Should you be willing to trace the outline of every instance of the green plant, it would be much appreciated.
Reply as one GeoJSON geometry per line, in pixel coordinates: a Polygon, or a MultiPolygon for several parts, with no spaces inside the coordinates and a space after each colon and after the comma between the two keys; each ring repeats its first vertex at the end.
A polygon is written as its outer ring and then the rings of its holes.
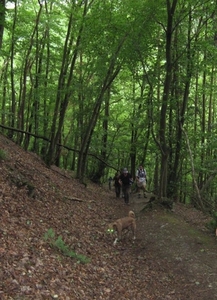
{"type": "Polygon", "coordinates": [[[4,150],[0,149],[0,161],[5,160],[7,157],[6,152],[4,150]]]}
{"type": "Polygon", "coordinates": [[[54,230],[51,228],[49,228],[45,234],[44,237],[45,240],[48,241],[51,246],[56,248],[61,251],[64,255],[78,260],[79,262],[84,264],[90,262],[90,259],[85,256],[86,255],[78,254],[72,250],[70,250],[63,240],[61,235],[56,238],[54,230]]]}
{"type": "Polygon", "coordinates": [[[208,225],[206,225],[210,230],[215,231],[217,228],[217,212],[214,212],[212,217],[213,217],[211,221],[206,224],[208,225]]]}

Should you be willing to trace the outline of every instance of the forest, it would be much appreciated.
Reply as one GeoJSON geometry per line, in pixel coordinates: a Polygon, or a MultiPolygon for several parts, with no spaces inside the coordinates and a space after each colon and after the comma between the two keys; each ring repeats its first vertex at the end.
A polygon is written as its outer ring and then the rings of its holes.
{"type": "Polygon", "coordinates": [[[76,178],[82,181],[86,178],[98,183],[103,183],[118,170],[127,167],[133,175],[140,164],[145,167],[148,175],[148,189],[153,191],[160,199],[166,197],[178,202],[191,203],[200,210],[215,213],[217,209],[217,185],[216,181],[217,169],[217,130],[215,97],[217,93],[216,81],[217,45],[217,1],[199,0],[143,0],[126,1],[114,0],[0,0],[0,76],[1,117],[0,124],[1,132],[26,150],[34,152],[41,157],[48,166],[55,165],[74,172],[76,178]]]}

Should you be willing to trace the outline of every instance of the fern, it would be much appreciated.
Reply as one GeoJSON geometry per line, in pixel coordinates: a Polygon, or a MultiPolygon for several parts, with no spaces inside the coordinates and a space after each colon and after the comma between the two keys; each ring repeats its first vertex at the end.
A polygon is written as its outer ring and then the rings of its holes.
{"type": "Polygon", "coordinates": [[[1,149],[0,150],[0,161],[6,160],[7,156],[5,151],[1,149]]]}
{"type": "Polygon", "coordinates": [[[62,252],[63,254],[64,255],[72,258],[77,259],[77,261],[84,264],[90,262],[90,259],[85,256],[86,255],[78,254],[72,250],[70,250],[63,240],[61,234],[56,240],[54,230],[51,228],[45,233],[44,238],[47,242],[48,241],[51,246],[56,248],[62,252]]]}

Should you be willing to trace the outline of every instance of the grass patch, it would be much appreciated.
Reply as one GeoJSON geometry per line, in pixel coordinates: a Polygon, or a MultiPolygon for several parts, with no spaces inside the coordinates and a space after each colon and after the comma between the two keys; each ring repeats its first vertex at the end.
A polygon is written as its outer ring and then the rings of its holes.
{"type": "Polygon", "coordinates": [[[45,233],[44,237],[44,241],[45,239],[52,247],[56,248],[62,252],[63,254],[64,255],[72,258],[77,260],[80,264],[81,263],[85,264],[90,262],[90,259],[85,256],[86,255],[78,254],[72,250],[67,246],[63,240],[61,235],[56,238],[54,230],[51,228],[45,233]]]}
{"type": "Polygon", "coordinates": [[[177,224],[179,225],[180,224],[180,220],[173,215],[168,213],[167,214],[161,215],[160,218],[161,219],[168,222],[169,223],[176,225],[177,224]]]}
{"type": "Polygon", "coordinates": [[[7,155],[5,151],[2,149],[0,149],[0,161],[6,160],[7,159],[7,155]]]}
{"type": "Polygon", "coordinates": [[[177,218],[171,214],[167,214],[160,216],[160,219],[168,223],[173,225],[175,230],[179,231],[179,227],[181,231],[181,232],[185,231],[186,234],[188,234],[188,236],[196,239],[206,246],[208,246],[210,243],[210,237],[196,228],[186,222],[184,222],[177,218]]]}
{"type": "Polygon", "coordinates": [[[217,212],[215,211],[212,216],[212,220],[206,224],[206,227],[213,232],[215,232],[217,228],[217,212]]]}

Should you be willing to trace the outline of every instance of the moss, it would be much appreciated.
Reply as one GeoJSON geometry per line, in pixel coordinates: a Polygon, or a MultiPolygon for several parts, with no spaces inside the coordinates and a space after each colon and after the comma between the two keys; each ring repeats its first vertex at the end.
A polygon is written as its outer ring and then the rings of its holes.
{"type": "Polygon", "coordinates": [[[171,213],[172,214],[167,213],[158,217],[165,222],[166,222],[173,225],[175,230],[176,228],[178,231],[180,227],[181,228],[182,234],[184,230],[185,234],[192,238],[197,239],[198,243],[203,244],[203,246],[208,246],[212,240],[210,237],[210,236],[196,228],[194,228],[190,225],[182,220],[181,220],[171,213]]]}

